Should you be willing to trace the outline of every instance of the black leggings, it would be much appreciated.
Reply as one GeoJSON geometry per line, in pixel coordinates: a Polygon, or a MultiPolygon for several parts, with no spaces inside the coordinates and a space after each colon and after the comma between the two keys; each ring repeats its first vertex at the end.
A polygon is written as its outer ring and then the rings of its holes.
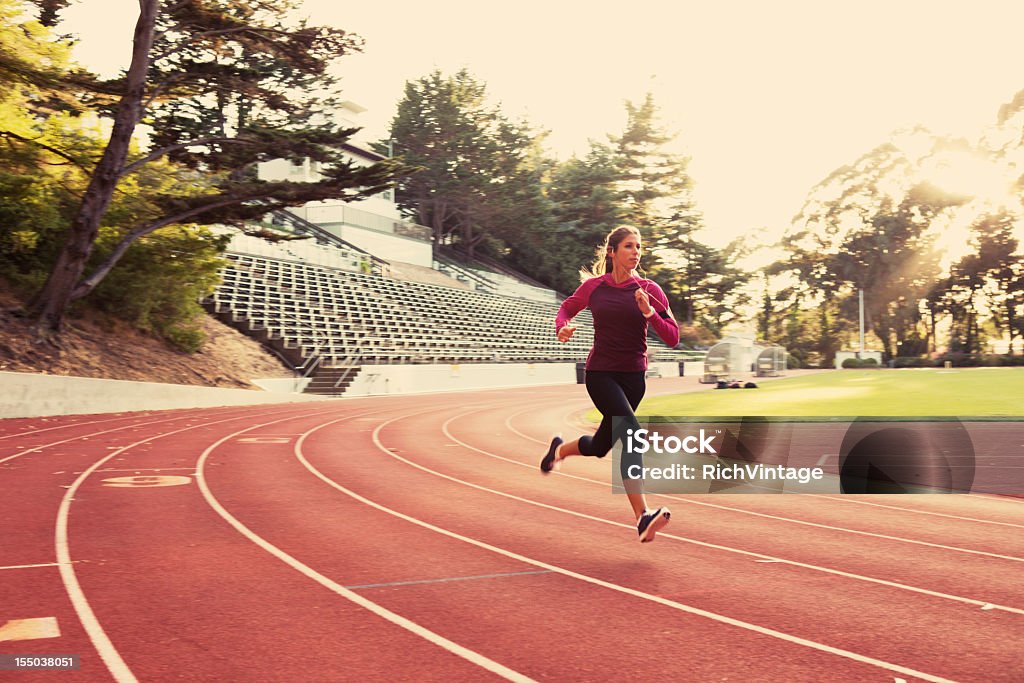
{"type": "MultiPolygon", "coordinates": [[[[596,433],[592,436],[584,436],[579,439],[579,450],[584,456],[605,457],[615,441],[623,439],[627,428],[638,429],[639,425],[634,414],[645,393],[645,372],[633,372],[588,371],[585,376],[587,390],[595,406],[602,413],[602,420],[596,433]]],[[[641,456],[628,453],[628,449],[624,449],[621,467],[624,476],[627,467],[641,456]]]]}

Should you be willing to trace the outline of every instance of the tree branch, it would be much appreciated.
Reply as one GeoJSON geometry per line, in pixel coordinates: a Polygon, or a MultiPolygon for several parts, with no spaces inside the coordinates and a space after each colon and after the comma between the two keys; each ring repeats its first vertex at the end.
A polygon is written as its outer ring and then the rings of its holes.
{"type": "Polygon", "coordinates": [[[227,137],[209,137],[167,146],[156,150],[124,167],[119,174],[119,178],[132,173],[142,166],[155,160],[173,151],[190,147],[207,145],[213,143],[255,144],[250,141],[227,137]]]}
{"type": "MultiPolygon", "coordinates": [[[[169,50],[165,52],[155,53],[153,57],[153,62],[161,60],[180,51],[185,45],[194,43],[201,39],[210,37],[230,35],[240,33],[251,32],[257,35],[261,35],[261,31],[254,30],[252,26],[244,25],[229,29],[212,30],[201,32],[197,32],[190,35],[187,41],[173,44],[169,50]]],[[[291,35],[291,32],[282,30],[275,30],[268,27],[263,27],[264,31],[282,36],[286,36],[291,35]]],[[[182,6],[188,3],[181,3],[182,6]]]]}
{"type": "MultiPolygon", "coordinates": [[[[136,240],[168,225],[186,222],[211,211],[255,201],[260,201],[258,209],[260,213],[267,213],[301,203],[293,199],[286,201],[270,198],[261,192],[253,192],[255,196],[223,195],[209,197],[210,201],[201,205],[192,207],[161,218],[134,229],[124,236],[102,263],[89,275],[78,282],[73,289],[70,300],[75,301],[89,294],[106,276],[136,240]]],[[[349,201],[356,197],[349,195],[338,197],[349,201]]]]}
{"type": "Polygon", "coordinates": [[[28,138],[6,130],[0,130],[0,136],[9,139],[13,139],[40,147],[64,159],[86,173],[91,171],[82,165],[78,160],[66,153],[51,146],[34,139],[28,138]]]}
{"type": "MultiPolygon", "coordinates": [[[[138,239],[168,225],[183,222],[208,211],[239,203],[243,201],[236,197],[232,197],[197,207],[163,218],[130,231],[115,247],[113,251],[107,257],[89,276],[81,280],[75,287],[71,295],[71,302],[80,299],[92,292],[103,279],[123,256],[132,244],[138,239]]],[[[273,203],[269,203],[267,211],[272,211],[281,207],[273,203]]]]}
{"type": "Polygon", "coordinates": [[[143,111],[147,111],[151,105],[157,98],[163,92],[171,85],[176,82],[183,80],[187,74],[181,73],[172,75],[171,77],[162,82],[155,85],[149,97],[140,105],[143,111]]]}

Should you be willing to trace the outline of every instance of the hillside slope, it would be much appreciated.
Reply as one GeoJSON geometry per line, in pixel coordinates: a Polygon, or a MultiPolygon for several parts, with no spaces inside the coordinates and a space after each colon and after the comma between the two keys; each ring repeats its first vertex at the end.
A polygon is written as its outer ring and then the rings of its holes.
{"type": "Polygon", "coordinates": [[[134,330],[124,323],[93,314],[69,319],[57,346],[39,342],[31,330],[31,322],[12,313],[20,304],[11,294],[0,288],[0,371],[21,372],[192,385],[256,389],[251,379],[292,376],[290,369],[259,343],[211,317],[205,317],[201,323],[208,340],[198,353],[188,354],[173,349],[161,340],[134,330]]]}

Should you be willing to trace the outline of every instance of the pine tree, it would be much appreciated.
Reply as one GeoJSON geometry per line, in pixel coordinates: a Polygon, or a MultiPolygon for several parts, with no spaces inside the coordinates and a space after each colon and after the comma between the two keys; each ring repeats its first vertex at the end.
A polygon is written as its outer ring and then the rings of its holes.
{"type": "Polygon", "coordinates": [[[697,239],[705,222],[692,197],[693,181],[687,171],[690,158],[665,149],[676,137],[664,131],[659,122],[653,95],[648,93],[641,105],[626,102],[627,124],[622,136],[609,136],[616,152],[619,172],[619,188],[623,196],[623,218],[641,230],[645,245],[644,268],[665,287],[682,321],[689,325],[699,322],[708,326],[717,335],[725,325],[738,318],[738,306],[744,300],[740,290],[748,277],[732,264],[738,256],[740,245],[736,244],[724,249],[717,249],[697,239]]]}
{"type": "Polygon", "coordinates": [[[390,129],[390,137],[397,153],[404,162],[420,170],[398,183],[396,201],[405,213],[432,230],[435,248],[448,244],[457,245],[469,255],[488,238],[498,241],[498,252],[504,248],[503,237],[515,232],[517,200],[539,190],[536,174],[537,164],[531,164],[536,138],[525,123],[513,122],[503,115],[499,108],[489,104],[485,85],[464,69],[451,76],[445,76],[439,70],[407,84],[390,129]]]}

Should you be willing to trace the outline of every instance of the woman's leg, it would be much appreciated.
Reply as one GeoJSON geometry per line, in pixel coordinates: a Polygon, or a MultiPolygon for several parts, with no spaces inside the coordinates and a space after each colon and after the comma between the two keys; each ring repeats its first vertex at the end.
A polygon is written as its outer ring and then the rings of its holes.
{"type": "Polygon", "coordinates": [[[582,455],[594,457],[604,457],[613,446],[613,417],[625,418],[628,423],[636,424],[634,413],[645,393],[645,382],[643,373],[588,372],[586,385],[594,405],[602,414],[602,420],[595,434],[588,436],[582,436],[558,447],[557,456],[559,460],[572,455],[582,455]]]}
{"type": "Polygon", "coordinates": [[[561,461],[567,457],[577,455],[596,457],[604,457],[612,446],[612,417],[616,415],[632,414],[632,410],[628,408],[629,402],[622,388],[613,377],[616,373],[589,371],[586,374],[586,388],[595,406],[602,414],[602,420],[596,434],[589,436],[583,436],[565,443],[557,436],[552,439],[548,452],[541,461],[541,470],[546,473],[558,467],[561,461]]]}
{"type": "MultiPolygon", "coordinates": [[[[630,479],[626,474],[630,465],[638,465],[642,467],[642,456],[630,452],[624,448],[620,469],[624,489],[635,517],[638,521],[647,509],[646,499],[643,491],[642,480],[630,479]]],[[[638,373],[622,373],[617,379],[630,408],[628,415],[628,425],[634,429],[638,429],[639,425],[634,414],[644,395],[646,389],[644,372],[638,373]]]]}
{"type": "MultiPolygon", "coordinates": [[[[594,457],[604,457],[616,441],[625,437],[625,430],[629,428],[638,429],[639,425],[634,414],[645,393],[645,373],[588,372],[586,386],[595,406],[602,413],[602,422],[593,436],[583,436],[565,444],[557,437],[553,439],[548,454],[542,462],[542,471],[549,472],[560,460],[573,455],[582,455],[594,457]]],[[[637,464],[642,467],[642,456],[624,448],[620,468],[624,488],[636,521],[641,542],[653,541],[656,532],[666,524],[670,516],[668,509],[664,507],[648,511],[641,479],[631,479],[625,475],[630,465],[637,464]]]]}
{"type": "MultiPolygon", "coordinates": [[[[604,457],[617,440],[624,438],[624,429],[640,427],[634,413],[645,393],[644,373],[587,372],[586,385],[594,405],[602,413],[602,420],[594,436],[583,436],[576,440],[562,445],[558,453],[559,459],[578,454],[594,457],[604,457]]],[[[646,507],[646,503],[641,482],[625,477],[625,471],[640,458],[624,450],[620,469],[623,473],[623,485],[636,519],[640,518],[646,507]]]]}

